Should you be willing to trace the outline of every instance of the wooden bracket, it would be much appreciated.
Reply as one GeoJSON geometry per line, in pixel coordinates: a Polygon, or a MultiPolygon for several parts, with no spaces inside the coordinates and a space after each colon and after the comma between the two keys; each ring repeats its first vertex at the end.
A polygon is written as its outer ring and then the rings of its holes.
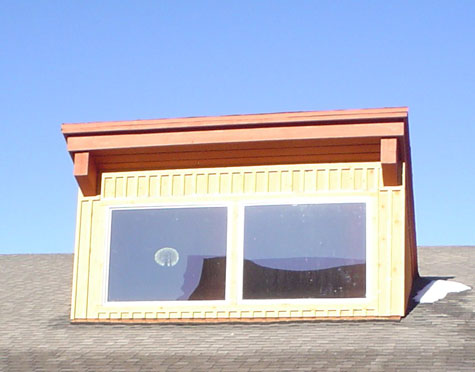
{"type": "Polygon", "coordinates": [[[96,167],[94,161],[90,152],[80,152],[74,154],[74,175],[81,190],[84,196],[93,196],[97,195],[97,172],[96,167]]]}
{"type": "Polygon", "coordinates": [[[381,148],[380,152],[382,169],[383,181],[384,186],[398,186],[402,184],[401,162],[399,157],[398,140],[397,138],[381,138],[381,148]]]}

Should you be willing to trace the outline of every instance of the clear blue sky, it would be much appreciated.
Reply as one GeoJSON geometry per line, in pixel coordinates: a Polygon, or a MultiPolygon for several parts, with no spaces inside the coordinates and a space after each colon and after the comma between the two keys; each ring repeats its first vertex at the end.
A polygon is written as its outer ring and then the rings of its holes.
{"type": "Polygon", "coordinates": [[[475,1],[131,1],[40,1],[0,0],[0,146],[0,253],[73,252],[77,187],[72,174],[72,164],[60,131],[61,123],[268,112],[409,106],[413,156],[418,244],[424,245],[475,245],[475,1]]]}

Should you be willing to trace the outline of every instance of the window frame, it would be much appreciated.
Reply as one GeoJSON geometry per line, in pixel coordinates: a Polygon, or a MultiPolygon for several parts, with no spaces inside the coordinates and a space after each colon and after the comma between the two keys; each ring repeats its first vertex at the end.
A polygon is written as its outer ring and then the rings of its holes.
{"type": "Polygon", "coordinates": [[[196,307],[243,306],[247,307],[251,305],[286,305],[291,304],[304,305],[368,303],[375,298],[373,286],[375,272],[373,255],[374,249],[374,235],[376,231],[376,222],[373,222],[376,214],[376,201],[374,196],[301,195],[303,196],[270,194],[266,195],[258,194],[230,198],[223,195],[216,201],[193,202],[182,200],[135,204],[119,204],[109,205],[105,207],[106,232],[104,242],[104,264],[101,293],[103,306],[119,308],[149,305],[160,308],[173,307],[191,308],[196,307]],[[365,203],[366,245],[365,255],[366,259],[366,297],[350,298],[304,298],[270,299],[243,299],[244,241],[245,207],[253,206],[306,204],[340,204],[344,203],[365,203]],[[113,211],[119,210],[190,208],[205,208],[208,207],[225,207],[227,211],[226,267],[225,298],[221,300],[178,300],[108,301],[112,216],[113,211]],[[233,234],[233,224],[235,224],[235,234],[233,234]],[[235,236],[236,242],[232,241],[235,236]]]}
{"type": "Polygon", "coordinates": [[[373,232],[373,226],[371,226],[371,221],[374,211],[374,202],[371,197],[361,196],[356,196],[344,197],[340,196],[310,197],[296,197],[286,198],[269,196],[255,201],[245,201],[240,203],[238,217],[238,235],[240,249],[238,251],[238,270],[237,270],[239,277],[235,279],[238,284],[237,292],[238,294],[237,303],[243,305],[250,305],[287,304],[291,303],[296,304],[312,304],[335,303],[359,303],[368,301],[374,296],[371,290],[372,270],[373,261],[371,255],[371,239],[373,232]],[[244,240],[245,218],[245,206],[252,206],[283,205],[306,204],[348,204],[350,203],[358,203],[365,204],[365,215],[366,219],[365,223],[366,241],[365,257],[366,273],[365,285],[366,289],[365,293],[365,297],[341,298],[301,298],[267,299],[243,299],[244,267],[244,240]]]}
{"type": "Polygon", "coordinates": [[[138,306],[148,304],[159,306],[176,306],[174,307],[186,306],[190,307],[198,305],[203,305],[216,306],[226,304],[230,304],[229,297],[229,293],[232,279],[228,274],[231,263],[228,257],[232,253],[231,240],[229,232],[229,224],[232,217],[232,213],[233,209],[231,203],[221,202],[214,203],[204,202],[178,204],[173,202],[172,203],[125,205],[106,206],[106,222],[107,230],[105,236],[104,263],[102,293],[102,304],[105,306],[138,306]],[[112,216],[113,211],[118,210],[138,210],[153,209],[212,208],[215,207],[222,207],[226,208],[227,215],[226,232],[226,265],[225,298],[222,300],[160,300],[110,301],[108,300],[109,278],[110,259],[112,216]]]}

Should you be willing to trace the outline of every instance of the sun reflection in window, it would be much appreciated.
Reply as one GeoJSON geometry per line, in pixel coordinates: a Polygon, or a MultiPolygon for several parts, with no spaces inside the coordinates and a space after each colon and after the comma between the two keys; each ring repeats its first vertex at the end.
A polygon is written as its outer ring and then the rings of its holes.
{"type": "Polygon", "coordinates": [[[169,247],[166,247],[159,249],[155,254],[154,258],[157,264],[161,266],[169,267],[174,266],[178,263],[179,259],[179,254],[177,250],[173,248],[169,247]]]}

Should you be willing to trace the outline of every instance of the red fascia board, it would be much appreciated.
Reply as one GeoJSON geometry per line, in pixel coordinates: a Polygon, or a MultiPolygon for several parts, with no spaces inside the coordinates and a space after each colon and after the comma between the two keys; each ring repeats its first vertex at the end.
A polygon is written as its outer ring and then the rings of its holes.
{"type": "Polygon", "coordinates": [[[382,123],[343,125],[286,127],[266,128],[254,128],[223,130],[215,130],[188,132],[154,133],[102,135],[71,137],[67,138],[68,151],[72,152],[102,150],[134,148],[207,144],[264,142],[314,139],[334,139],[380,137],[397,137],[404,136],[405,124],[401,123],[382,123]]]}
{"type": "Polygon", "coordinates": [[[346,110],[295,112],[260,114],[232,115],[222,116],[196,117],[164,119],[121,121],[78,123],[66,123],[61,126],[64,137],[120,133],[199,130],[212,129],[231,129],[248,126],[262,127],[303,125],[319,125],[339,123],[353,124],[359,122],[390,122],[407,121],[408,111],[407,107],[391,108],[346,110]]]}

